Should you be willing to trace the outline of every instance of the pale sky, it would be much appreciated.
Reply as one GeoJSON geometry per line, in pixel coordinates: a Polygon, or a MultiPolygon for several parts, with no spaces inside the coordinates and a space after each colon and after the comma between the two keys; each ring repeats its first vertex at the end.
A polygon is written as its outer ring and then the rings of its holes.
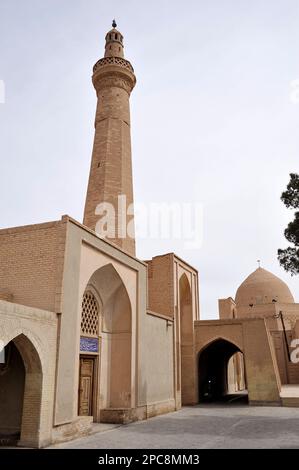
{"type": "Polygon", "coordinates": [[[292,172],[299,172],[299,104],[291,100],[292,82],[299,78],[299,0],[218,0],[172,1],[32,0],[0,0],[0,79],[6,83],[6,104],[0,104],[0,139],[1,173],[0,198],[1,228],[55,220],[65,213],[82,222],[83,210],[93,141],[96,98],[91,82],[92,65],[103,56],[105,35],[115,17],[125,42],[125,55],[135,68],[137,84],[131,98],[132,138],[135,202],[200,202],[203,206],[203,245],[197,250],[186,250],[183,240],[137,240],[137,254],[142,260],[173,250],[200,271],[201,318],[217,318],[218,312],[217,299],[235,295],[238,286],[257,266],[257,259],[262,259],[262,266],[286,281],[299,303],[298,277],[293,278],[280,267],[276,258],[277,248],[288,246],[283,236],[283,230],[292,217],[292,211],[285,208],[279,198],[292,172]]]}

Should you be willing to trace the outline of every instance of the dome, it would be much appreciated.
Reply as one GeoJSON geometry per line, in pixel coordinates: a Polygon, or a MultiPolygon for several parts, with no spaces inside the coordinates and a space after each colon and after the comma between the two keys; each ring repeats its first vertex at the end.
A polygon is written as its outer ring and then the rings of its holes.
{"type": "Polygon", "coordinates": [[[267,304],[272,303],[273,300],[280,303],[294,303],[294,299],[293,296],[285,282],[284,282],[275,275],[260,267],[247,277],[237,290],[235,300],[237,306],[250,306],[260,304],[267,304]]]}

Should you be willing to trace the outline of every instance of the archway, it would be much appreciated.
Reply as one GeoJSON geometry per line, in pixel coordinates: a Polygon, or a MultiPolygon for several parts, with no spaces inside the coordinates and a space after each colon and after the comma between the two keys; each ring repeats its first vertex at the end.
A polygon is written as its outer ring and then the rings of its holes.
{"type": "Polygon", "coordinates": [[[244,356],[243,355],[239,348],[233,343],[222,338],[220,338],[207,345],[199,354],[198,364],[199,402],[230,401],[234,401],[240,398],[241,399],[247,401],[247,393],[242,392],[241,394],[230,394],[231,391],[229,385],[229,361],[234,356],[240,358],[244,356]],[[235,356],[238,352],[239,356],[235,356]]]}
{"type": "Polygon", "coordinates": [[[5,359],[3,364],[0,364],[0,436],[2,445],[14,445],[18,442],[25,445],[32,446],[39,446],[40,421],[42,386],[42,369],[39,356],[34,346],[27,336],[21,334],[9,342],[5,348],[5,359]]]}
{"type": "MultiPolygon", "coordinates": [[[[91,351],[80,349],[80,357],[85,359],[85,368],[89,365],[89,369],[94,371],[92,393],[92,411],[88,413],[93,415],[95,420],[100,420],[100,409],[113,408],[123,409],[131,407],[131,393],[132,387],[131,368],[132,334],[131,303],[124,282],[112,264],[108,264],[97,270],[91,277],[86,287],[84,295],[91,293],[99,306],[98,331],[93,337],[97,342],[97,349],[91,351]],[[95,361],[92,367],[91,361],[95,361]]],[[[81,323],[81,342],[86,334],[82,329],[81,323]]],[[[88,377],[84,380],[88,385],[88,377]]],[[[80,409],[80,393],[79,395],[79,411],[80,409]]],[[[81,375],[78,380],[81,381],[81,375]]]]}
{"type": "Polygon", "coordinates": [[[192,301],[191,289],[189,281],[185,273],[180,277],[179,284],[179,299],[180,321],[180,341],[181,349],[180,347],[181,367],[181,388],[182,404],[185,405],[193,403],[191,394],[193,387],[194,375],[193,346],[193,328],[192,301]]]}

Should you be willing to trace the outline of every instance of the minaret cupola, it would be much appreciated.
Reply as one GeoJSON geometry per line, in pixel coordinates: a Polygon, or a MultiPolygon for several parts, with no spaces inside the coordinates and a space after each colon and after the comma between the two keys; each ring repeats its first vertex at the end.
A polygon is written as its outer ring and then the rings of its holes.
{"type": "Polygon", "coordinates": [[[105,52],[105,57],[117,57],[124,58],[123,45],[123,35],[116,29],[117,25],[114,19],[112,24],[113,28],[107,33],[105,39],[106,39],[105,52]]]}

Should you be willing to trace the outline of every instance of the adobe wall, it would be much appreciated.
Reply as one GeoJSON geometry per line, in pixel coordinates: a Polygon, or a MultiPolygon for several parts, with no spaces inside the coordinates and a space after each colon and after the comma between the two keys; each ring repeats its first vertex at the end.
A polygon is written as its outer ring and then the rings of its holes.
{"type": "MultiPolygon", "coordinates": [[[[146,375],[143,376],[143,381],[139,384],[140,394],[146,393],[146,400],[144,403],[147,407],[147,417],[170,411],[175,410],[174,389],[175,374],[174,367],[174,326],[173,321],[167,320],[167,317],[163,317],[153,312],[147,312],[144,323],[143,334],[141,341],[143,345],[142,360],[140,366],[146,370],[146,375]]],[[[141,401],[138,406],[143,406],[141,401]]]]}
{"type": "Polygon", "coordinates": [[[218,300],[219,318],[222,319],[226,319],[233,318],[237,317],[236,312],[236,305],[234,301],[230,296],[229,298],[225,299],[220,299],[218,300]]]}
{"type": "Polygon", "coordinates": [[[238,347],[244,355],[245,366],[249,399],[250,404],[280,404],[280,390],[281,386],[275,353],[272,341],[264,319],[260,318],[254,318],[256,319],[214,320],[195,322],[195,353],[198,359],[200,352],[212,342],[218,339],[224,339],[238,347]]]}
{"type": "Polygon", "coordinates": [[[280,404],[280,395],[281,383],[273,344],[269,332],[263,319],[256,319],[243,322],[243,349],[245,360],[246,375],[249,400],[251,404],[280,404]]]}
{"type": "Polygon", "coordinates": [[[239,306],[237,309],[237,318],[245,317],[250,318],[262,316],[267,316],[271,317],[271,316],[279,314],[281,310],[285,318],[294,316],[295,317],[299,315],[299,304],[293,303],[295,304],[287,304],[276,302],[277,303],[261,304],[253,305],[253,307],[245,306],[239,306]]]}

